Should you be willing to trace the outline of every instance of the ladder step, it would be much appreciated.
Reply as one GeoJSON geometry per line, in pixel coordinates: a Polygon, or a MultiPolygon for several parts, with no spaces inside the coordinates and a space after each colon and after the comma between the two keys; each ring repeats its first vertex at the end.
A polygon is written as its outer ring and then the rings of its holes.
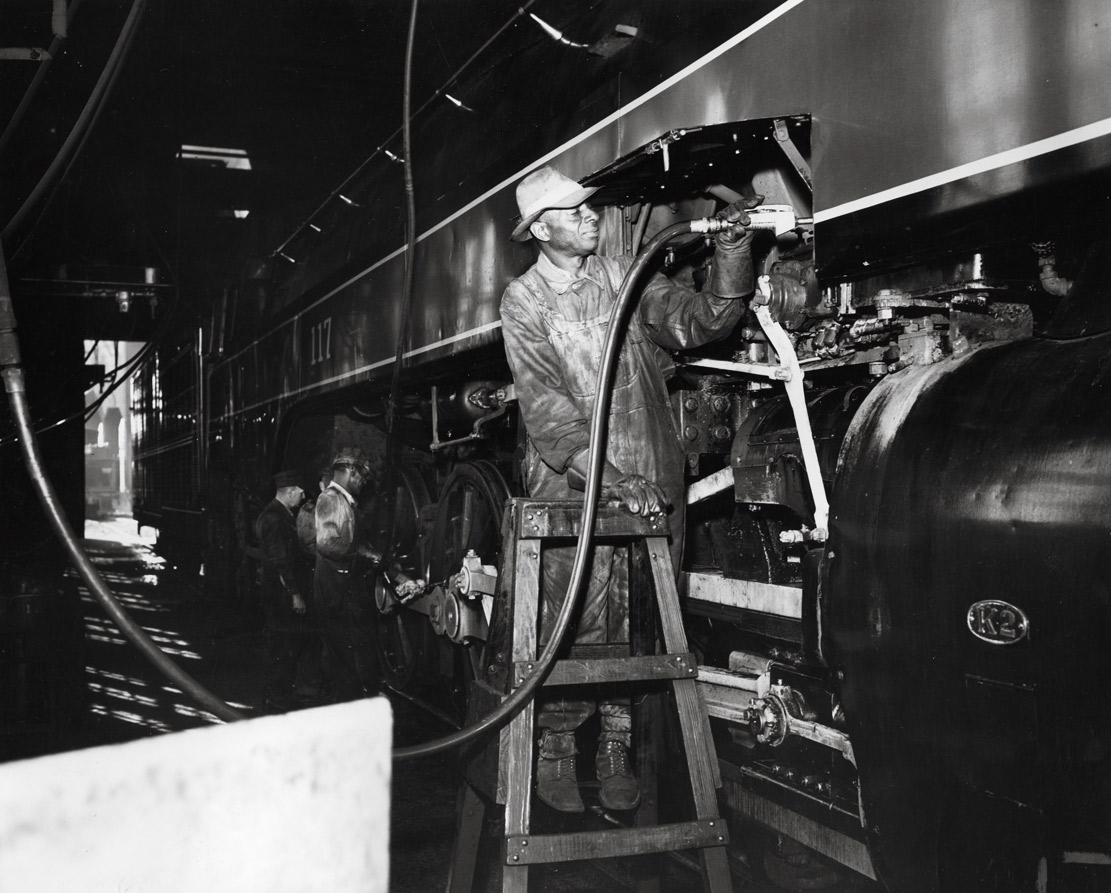
{"type": "MultiPolygon", "coordinates": [[[[557,661],[544,683],[545,686],[590,684],[606,682],[682,679],[696,678],[698,669],[695,657],[690,653],[592,659],[583,660],[573,658],[557,661]]],[[[514,663],[514,685],[519,687],[532,672],[535,666],[533,660],[514,663]]]]}
{"type": "Polygon", "coordinates": [[[719,818],[647,827],[547,835],[511,836],[507,838],[506,864],[510,866],[631,856],[686,849],[728,845],[729,837],[725,820],[719,818]]]}
{"type": "MultiPolygon", "coordinates": [[[[561,539],[577,538],[582,528],[582,504],[571,501],[543,501],[521,500],[519,511],[517,537],[524,540],[556,538],[561,539]]],[[[667,537],[670,529],[667,515],[654,515],[646,517],[631,514],[617,502],[599,505],[593,533],[596,539],[627,539],[645,537],[667,537]]]]}

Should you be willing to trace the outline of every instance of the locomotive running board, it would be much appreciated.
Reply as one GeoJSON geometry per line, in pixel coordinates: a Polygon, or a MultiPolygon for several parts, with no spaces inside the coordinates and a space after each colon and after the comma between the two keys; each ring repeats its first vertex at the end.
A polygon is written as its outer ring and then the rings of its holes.
{"type": "Polygon", "coordinates": [[[692,572],[683,574],[687,582],[685,598],[693,601],[704,602],[720,606],[764,613],[801,621],[803,591],[801,587],[738,579],[726,578],[718,574],[698,573],[692,572]]]}
{"type": "MultiPolygon", "coordinates": [[[[812,818],[758,793],[752,789],[755,774],[724,760],[719,760],[723,783],[722,791],[728,804],[738,815],[788,836],[820,854],[872,880],[877,880],[872,862],[861,830],[854,828],[860,835],[859,839],[846,828],[841,830],[812,818]]],[[[826,817],[832,817],[835,811],[823,804],[826,817]]],[[[852,816],[844,813],[846,827],[856,819],[852,816]]]]}

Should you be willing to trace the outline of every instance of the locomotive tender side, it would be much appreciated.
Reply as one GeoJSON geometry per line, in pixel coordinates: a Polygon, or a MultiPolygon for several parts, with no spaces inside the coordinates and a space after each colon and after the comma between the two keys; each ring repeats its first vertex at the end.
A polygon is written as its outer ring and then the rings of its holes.
{"type": "MultiPolygon", "coordinates": [[[[1111,862],[1107,800],[1111,730],[1076,685],[1106,673],[1098,644],[1108,632],[1107,510],[1098,496],[1110,482],[1103,328],[1042,330],[1108,219],[1111,160],[1111,56],[1101,2],[784,2],[778,4],[602,4],[598,37],[632,14],[641,26],[625,60],[594,62],[530,39],[474,79],[475,90],[514,81],[473,119],[443,109],[415,122],[418,229],[411,336],[402,371],[403,452],[370,512],[394,555],[442,586],[405,608],[377,581],[384,665],[390,684],[407,689],[448,667],[448,688],[484,673],[485,596],[465,598],[445,582],[463,566],[480,579],[496,564],[501,499],[519,484],[514,463],[518,441],[497,307],[505,283],[532,263],[531,250],[509,241],[516,181],[543,162],[590,181],[604,210],[603,252],[627,251],[674,219],[710,213],[731,194],[758,192],[794,211],[791,225],[758,241],[767,306],[802,364],[818,468],[807,468],[799,424],[776,380],[752,371],[784,360],[755,316],[721,349],[680,359],[674,404],[699,502],[691,511],[684,608],[703,657],[704,696],[722,745],[727,800],[737,816],[780,833],[763,862],[771,880],[807,881],[784,837],[896,890],[1062,889],[1111,862]],[[810,471],[830,497],[830,528],[819,532],[810,471]],[[590,64],[613,77],[594,89],[590,64]]],[[[297,464],[310,474],[340,439],[376,444],[395,354],[404,259],[398,171],[381,157],[274,257],[263,308],[211,371],[210,493],[228,479],[256,488],[277,465],[297,464]]],[[[664,271],[699,282],[706,255],[697,241],[675,248],[664,271]]],[[[1087,293],[1107,296],[1111,281],[1092,272],[1087,293]]],[[[210,516],[231,526],[231,511],[213,498],[210,516]]]]}

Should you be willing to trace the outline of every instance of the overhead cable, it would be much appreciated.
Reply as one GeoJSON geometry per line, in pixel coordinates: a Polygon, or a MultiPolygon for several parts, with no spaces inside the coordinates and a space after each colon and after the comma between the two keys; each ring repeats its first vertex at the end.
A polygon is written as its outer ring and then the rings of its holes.
{"type": "Polygon", "coordinates": [[[30,194],[0,234],[5,242],[9,241],[44,195],[55,186],[60,172],[68,170],[105,104],[132,43],[146,5],[146,0],[133,0],[133,4],[105,66],[82,111],[61,148],[30,194]]]}
{"type": "MultiPolygon", "coordinates": [[[[333,198],[338,198],[350,205],[358,207],[359,203],[341,194],[378,154],[385,153],[385,146],[401,133],[401,128],[398,128],[345,178],[305,220],[272,252],[273,257],[277,255],[289,245],[319,213],[324,210],[333,198]]],[[[412,115],[405,117],[417,117],[431,104],[445,94],[446,89],[456,82],[466,69],[499,37],[521,17],[527,14],[527,11],[537,0],[526,0],[521,7],[476,50],[412,115]]]]}

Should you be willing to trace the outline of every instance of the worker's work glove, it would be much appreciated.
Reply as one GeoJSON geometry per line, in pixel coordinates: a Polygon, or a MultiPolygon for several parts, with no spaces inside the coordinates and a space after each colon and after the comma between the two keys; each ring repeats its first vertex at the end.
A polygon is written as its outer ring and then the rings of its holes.
{"type": "Polygon", "coordinates": [[[720,212],[717,216],[734,224],[715,235],[716,248],[708,288],[714,295],[724,298],[739,298],[751,295],[756,287],[751,255],[753,231],[747,228],[751,221],[746,211],[758,206],[763,200],[762,194],[748,198],[739,199],[720,212]]]}
{"type": "Polygon", "coordinates": [[[719,251],[731,251],[744,250],[750,248],[753,234],[749,228],[751,221],[747,211],[758,207],[764,200],[764,195],[755,195],[749,198],[741,198],[727,206],[715,216],[720,219],[728,222],[732,225],[716,234],[715,241],[716,246],[719,251]]]}
{"type": "Polygon", "coordinates": [[[292,593],[292,608],[294,612],[299,615],[305,614],[307,609],[306,603],[299,593],[292,593]]]}
{"type": "Polygon", "coordinates": [[[423,594],[426,589],[426,581],[422,578],[412,579],[405,578],[396,580],[395,591],[397,598],[403,601],[407,601],[423,594]]]}
{"type": "Polygon", "coordinates": [[[367,546],[361,546],[359,549],[359,555],[363,558],[375,569],[379,568],[383,562],[383,557],[382,553],[367,546]]]}
{"type": "Polygon", "coordinates": [[[661,513],[668,507],[669,503],[662,489],[654,482],[638,474],[628,474],[604,486],[602,495],[607,498],[619,500],[627,510],[634,514],[645,516],[661,513]]]}

